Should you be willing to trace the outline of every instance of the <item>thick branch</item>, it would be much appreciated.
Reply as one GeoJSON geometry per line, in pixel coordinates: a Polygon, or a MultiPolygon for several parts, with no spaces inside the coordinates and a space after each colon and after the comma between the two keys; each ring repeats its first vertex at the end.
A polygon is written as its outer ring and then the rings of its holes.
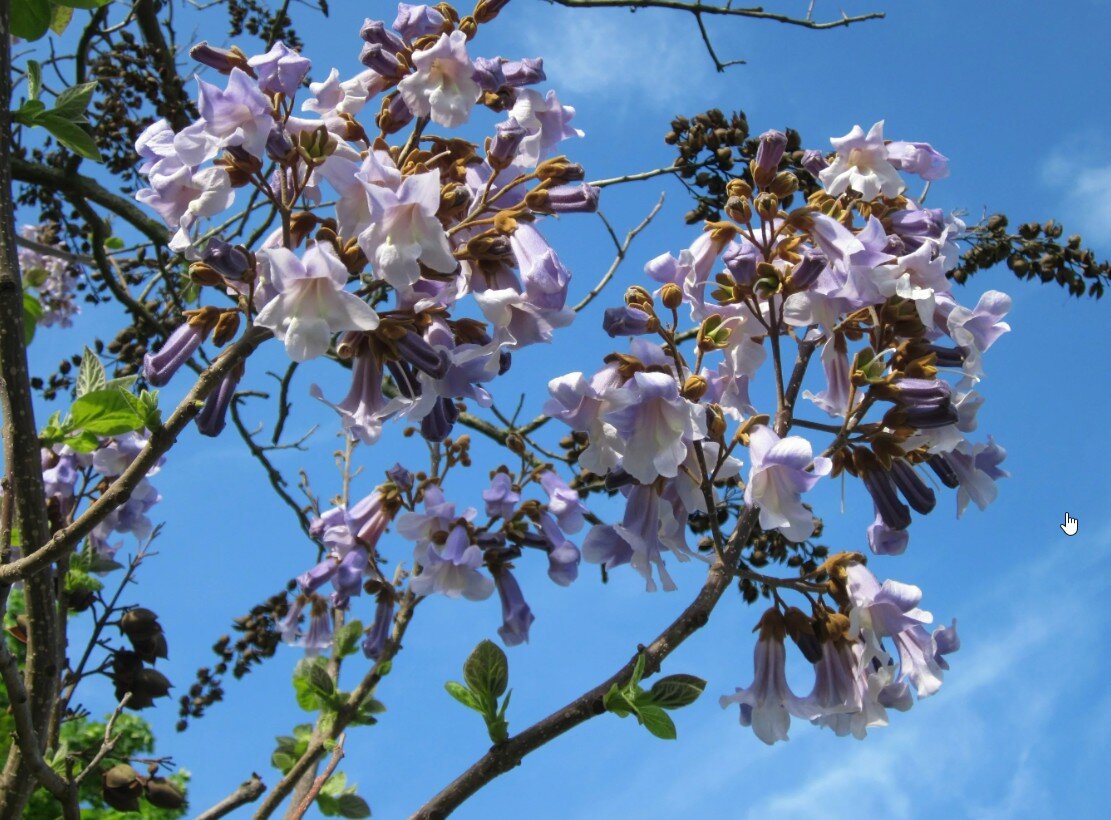
{"type": "Polygon", "coordinates": [[[12,177],[15,181],[37,185],[66,194],[70,197],[82,197],[100,206],[122,218],[157,245],[168,245],[170,234],[164,225],[148,216],[137,206],[128,199],[111,192],[92,179],[75,173],[66,173],[60,170],[19,159],[14,157],[11,161],[12,177]]]}
{"type": "Polygon", "coordinates": [[[240,785],[237,789],[218,803],[197,816],[196,820],[216,820],[243,806],[251,803],[258,799],[265,791],[265,785],[257,773],[252,773],[251,777],[240,785]]]}

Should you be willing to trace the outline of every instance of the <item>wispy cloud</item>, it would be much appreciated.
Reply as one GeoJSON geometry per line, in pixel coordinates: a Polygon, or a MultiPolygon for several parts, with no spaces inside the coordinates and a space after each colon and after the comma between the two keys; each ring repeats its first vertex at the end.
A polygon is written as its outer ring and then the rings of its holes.
{"type": "Polygon", "coordinates": [[[544,7],[522,17],[519,37],[529,49],[544,56],[546,72],[553,85],[569,96],[586,94],[603,97],[625,106],[671,111],[688,95],[693,82],[712,76],[706,60],[693,48],[689,36],[676,36],[675,27],[686,22],[668,14],[629,14],[622,11],[568,9],[560,7],[544,7]]]}
{"type": "Polygon", "coordinates": [[[1106,161],[1108,144],[1106,137],[1090,135],[1076,137],[1057,147],[1042,165],[1042,180],[1062,195],[1063,218],[1067,227],[1074,224],[1088,242],[1103,245],[1111,244],[1111,162],[1106,161]]]}

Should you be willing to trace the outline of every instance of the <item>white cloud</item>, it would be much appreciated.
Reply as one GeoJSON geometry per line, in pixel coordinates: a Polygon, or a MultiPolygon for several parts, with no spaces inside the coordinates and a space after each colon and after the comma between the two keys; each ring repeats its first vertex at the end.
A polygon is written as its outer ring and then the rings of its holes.
{"type": "Polygon", "coordinates": [[[529,50],[543,55],[546,73],[552,84],[573,103],[573,96],[586,94],[614,99],[624,107],[648,108],[670,112],[689,95],[690,89],[702,80],[713,76],[707,57],[694,47],[693,32],[675,30],[688,24],[687,20],[668,14],[629,14],[623,11],[546,7],[521,18],[519,39],[529,50]]]}
{"type": "Polygon", "coordinates": [[[1062,221],[1070,231],[1073,224],[1087,242],[1100,245],[1111,244],[1111,164],[1103,161],[1106,154],[1104,141],[1097,137],[1078,137],[1055,149],[1042,166],[1042,181],[1062,194],[1062,221]],[[1088,158],[1097,158],[1095,163],[1090,162],[1088,158]]]}

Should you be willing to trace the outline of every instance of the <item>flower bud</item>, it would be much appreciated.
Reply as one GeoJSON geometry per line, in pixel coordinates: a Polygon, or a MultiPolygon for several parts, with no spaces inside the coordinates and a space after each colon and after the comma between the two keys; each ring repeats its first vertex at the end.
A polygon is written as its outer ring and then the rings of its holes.
{"type": "Polygon", "coordinates": [[[826,168],[828,164],[823,154],[819,151],[813,149],[804,151],[800,164],[804,168],[815,177],[826,168]]]}
{"type": "Polygon", "coordinates": [[[727,201],[725,207],[726,214],[732,219],[737,222],[746,223],[751,220],[752,212],[752,207],[749,199],[737,196],[731,196],[727,201]]]}
{"type": "Polygon", "coordinates": [[[779,202],[778,197],[770,193],[760,193],[755,200],[755,209],[758,215],[765,221],[771,221],[776,217],[779,211],[779,202]]]}
{"type": "Polygon", "coordinates": [[[708,388],[708,383],[706,379],[699,375],[690,375],[684,382],[680,391],[680,395],[684,398],[692,402],[698,402],[705,394],[708,388]]]}
{"type": "Polygon", "coordinates": [[[804,252],[801,260],[791,272],[788,281],[790,288],[797,291],[805,290],[813,284],[826,266],[825,258],[818,254],[804,252]]]}
{"type": "Polygon", "coordinates": [[[360,30],[360,37],[368,44],[381,46],[392,54],[407,51],[405,42],[386,26],[384,22],[366,18],[360,30]]]}
{"type": "Polygon", "coordinates": [[[379,114],[376,120],[376,124],[385,135],[393,134],[405,127],[413,118],[412,113],[406,105],[400,94],[396,92],[384,98],[379,114]]]}
{"type": "Polygon", "coordinates": [[[255,73],[249,65],[247,55],[236,47],[225,49],[211,46],[205,40],[190,48],[190,56],[199,63],[214,69],[224,75],[230,74],[233,68],[238,68],[253,77],[255,73]]]}
{"type": "Polygon", "coordinates": [[[585,176],[585,171],[581,165],[571,162],[564,156],[558,156],[543,161],[536,168],[537,177],[543,181],[550,181],[554,184],[558,185],[582,180],[585,176]]]}
{"type": "Polygon", "coordinates": [[[294,147],[293,143],[284,129],[276,127],[270,132],[265,145],[266,153],[268,157],[276,162],[287,162],[291,157],[294,151],[294,147]]]}
{"type": "Polygon", "coordinates": [[[474,18],[479,23],[487,23],[494,19],[507,4],[510,0],[479,0],[474,9],[474,18]]]}
{"type": "Polygon", "coordinates": [[[213,237],[208,242],[202,255],[203,263],[216,273],[228,280],[236,281],[243,280],[250,267],[250,258],[245,250],[241,247],[232,245],[217,237],[213,237]]]}
{"type": "Polygon", "coordinates": [[[496,171],[502,170],[511,164],[522,141],[529,132],[515,118],[511,117],[495,126],[495,138],[487,141],[486,150],[487,163],[496,171]]]}
{"type": "Polygon", "coordinates": [[[738,197],[746,199],[750,199],[753,192],[751,185],[743,179],[738,178],[729,180],[726,186],[726,194],[730,197],[738,197]]]}
{"type": "Polygon", "coordinates": [[[507,61],[502,65],[502,69],[506,85],[513,87],[520,87],[534,84],[544,81],[546,77],[543,67],[543,58],[524,58],[520,60],[507,61]]]}
{"type": "Polygon", "coordinates": [[[199,431],[203,435],[211,437],[218,436],[225,427],[227,412],[234,397],[235,390],[244,372],[244,367],[242,361],[227,374],[226,374],[213,392],[208,395],[200,412],[195,419],[199,431]]]}
{"type": "Polygon", "coordinates": [[[706,416],[707,432],[710,439],[721,443],[727,429],[727,423],[721,407],[717,404],[711,404],[707,406],[706,416]]]}
{"type": "Polygon", "coordinates": [[[240,313],[236,310],[227,310],[222,313],[216,323],[213,332],[213,343],[218,346],[222,346],[235,337],[240,325],[240,313]]]}
{"type": "Polygon", "coordinates": [[[396,80],[402,78],[407,72],[406,68],[394,54],[379,44],[366,43],[362,48],[359,59],[362,64],[387,79],[396,80]]]}
{"type": "Polygon", "coordinates": [[[798,190],[799,186],[797,177],[789,171],[782,171],[776,175],[768,187],[768,191],[781,199],[783,199],[798,190]]]}
{"type": "Polygon", "coordinates": [[[619,307],[613,307],[606,309],[603,319],[603,328],[610,337],[643,335],[654,332],[660,326],[656,317],[638,307],[626,305],[619,307]]]}
{"type": "Polygon", "coordinates": [[[660,295],[661,301],[665,307],[671,310],[678,309],[683,303],[684,298],[682,290],[679,286],[672,282],[668,282],[661,288],[660,295]]]}
{"type": "Polygon", "coordinates": [[[756,156],[751,169],[756,184],[762,188],[766,186],[774,179],[787,144],[787,136],[781,132],[774,130],[769,130],[760,136],[756,156]]]}
{"type": "Polygon", "coordinates": [[[600,192],[600,188],[583,183],[578,185],[561,185],[549,188],[537,188],[526,195],[526,205],[534,211],[550,213],[591,213],[597,210],[600,192]]]}

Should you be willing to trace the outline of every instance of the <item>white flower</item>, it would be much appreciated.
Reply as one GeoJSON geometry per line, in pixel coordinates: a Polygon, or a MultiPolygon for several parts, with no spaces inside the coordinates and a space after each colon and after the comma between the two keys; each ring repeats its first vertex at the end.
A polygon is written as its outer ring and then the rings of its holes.
{"type": "Polygon", "coordinates": [[[348,279],[348,271],[328,245],[314,244],[305,253],[303,259],[299,259],[289,249],[277,248],[264,252],[269,269],[269,280],[278,293],[262,310],[256,318],[256,324],[271,329],[284,343],[291,359],[300,362],[319,356],[327,351],[333,334],[348,330],[372,330],[378,326],[378,316],[367,304],[354,295],[342,290],[348,279]]]}
{"type": "Polygon", "coordinates": [[[446,232],[436,216],[440,203],[440,176],[437,170],[405,177],[396,191],[384,186],[371,184],[366,186],[372,225],[359,236],[359,243],[378,276],[402,293],[407,293],[420,277],[420,263],[440,273],[451,273],[459,266],[451,253],[446,232]]]}
{"type": "Polygon", "coordinates": [[[833,463],[826,457],[813,458],[811,443],[803,437],[791,436],[782,439],[768,426],[759,426],[752,431],[749,451],[751,462],[749,481],[745,489],[745,502],[760,506],[759,523],[764,530],[779,529],[787,539],[793,542],[802,542],[814,532],[813,515],[801,503],[801,493],[811,490],[821,476],[829,475],[833,463]]]}
{"type": "Polygon", "coordinates": [[[883,120],[873,124],[867,135],[858,124],[844,137],[830,140],[837,154],[832,164],[820,172],[820,180],[831,196],[838,196],[850,188],[860,193],[865,200],[872,200],[881,194],[891,198],[898,196],[905,187],[897,171],[889,160],[883,138],[883,120]]]}
{"type": "Polygon", "coordinates": [[[442,34],[432,47],[414,52],[412,59],[416,71],[398,82],[398,89],[407,107],[417,116],[430,116],[433,122],[444,127],[453,128],[465,123],[480,94],[480,87],[473,77],[474,68],[466,52],[466,34],[457,30],[447,34],[442,34]]]}

